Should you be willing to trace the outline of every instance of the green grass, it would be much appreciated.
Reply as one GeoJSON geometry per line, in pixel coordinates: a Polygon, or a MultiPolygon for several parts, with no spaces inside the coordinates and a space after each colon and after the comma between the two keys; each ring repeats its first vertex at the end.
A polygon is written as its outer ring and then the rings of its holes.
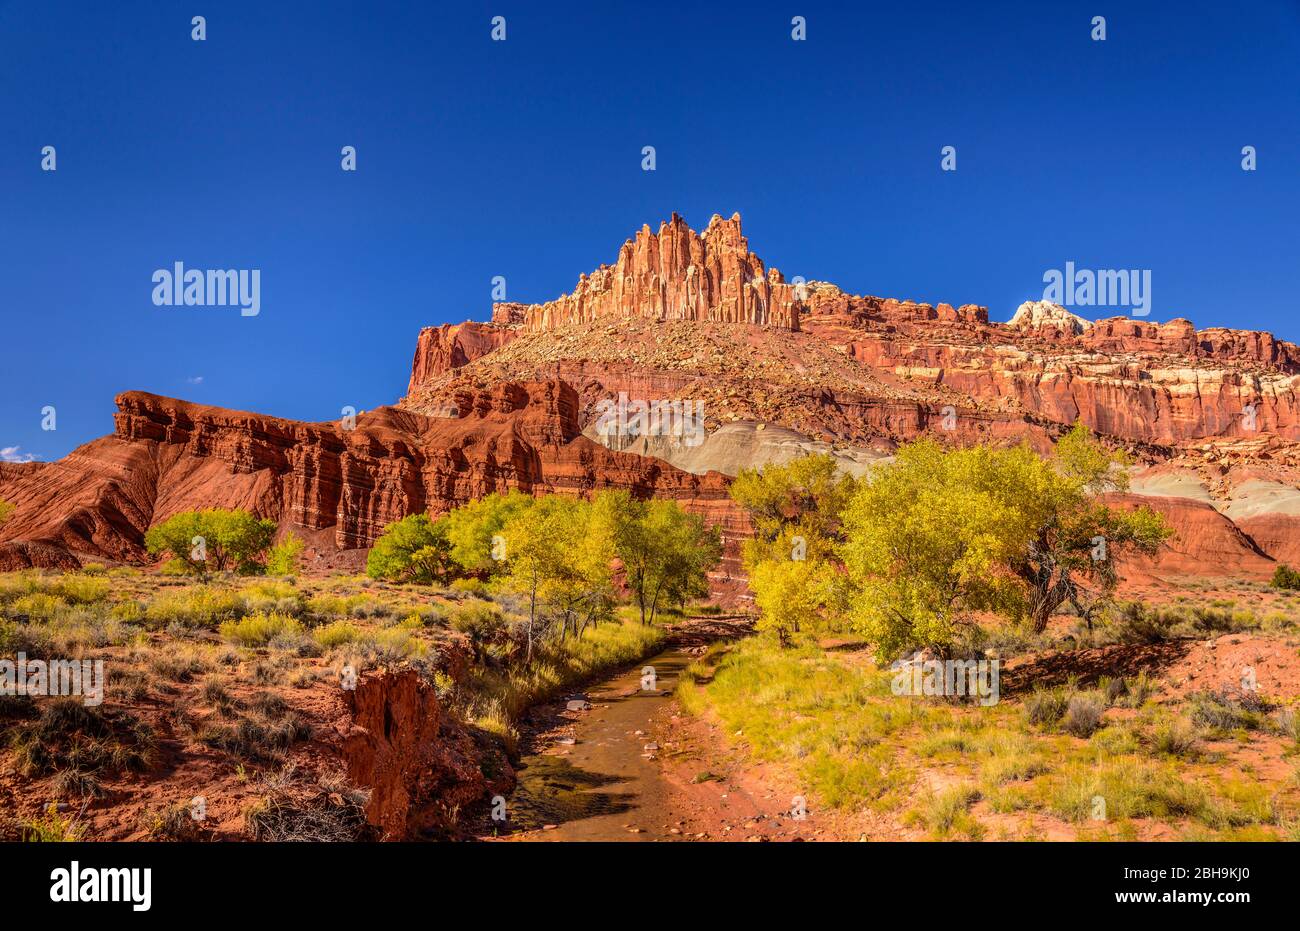
{"type": "Polygon", "coordinates": [[[588,628],[582,635],[538,644],[532,661],[516,663],[504,672],[478,667],[471,673],[465,704],[467,715],[475,725],[513,741],[515,737],[513,725],[521,712],[530,706],[558,695],[568,688],[593,679],[606,672],[635,663],[661,650],[667,635],[661,628],[629,621],[615,621],[588,628]]]}
{"type": "Polygon", "coordinates": [[[971,806],[982,798],[980,791],[972,786],[961,785],[951,787],[932,796],[911,812],[906,820],[910,823],[923,823],[936,839],[946,839],[955,834],[962,835],[971,840],[981,840],[985,834],[985,829],[970,813],[971,806]]]}
{"type": "Polygon", "coordinates": [[[259,612],[244,617],[239,620],[229,620],[222,623],[219,628],[222,638],[240,645],[252,647],[264,646],[278,636],[289,634],[301,634],[303,630],[302,624],[292,617],[276,613],[267,614],[259,612]]]}
{"type": "Polygon", "coordinates": [[[931,713],[923,703],[894,700],[888,675],[857,669],[811,645],[784,650],[764,638],[752,638],[733,645],[722,659],[707,687],[685,680],[679,687],[677,696],[687,710],[696,713],[711,711],[722,721],[726,733],[739,736],[759,759],[792,761],[807,784],[828,806],[837,807],[896,799],[912,781],[907,768],[899,765],[887,738],[926,720],[931,713]]]}
{"type": "Polygon", "coordinates": [[[1111,680],[1085,692],[1072,684],[1026,694],[1023,703],[1005,702],[985,708],[893,696],[887,675],[810,644],[784,650],[766,638],[756,637],[729,646],[724,654],[696,663],[678,687],[679,699],[688,712],[712,717],[757,760],[777,762],[795,772],[801,788],[829,807],[868,808],[900,817],[902,826],[920,826],[934,839],[981,839],[994,830],[1001,837],[1013,828],[979,822],[971,809],[977,803],[994,816],[1031,812],[1076,824],[1080,838],[1137,839],[1143,819],[1170,824],[1181,833],[1195,826],[1203,837],[1258,839],[1276,836],[1294,815],[1294,801],[1282,786],[1229,778],[1202,749],[1188,720],[1146,701],[1152,686],[1146,679],[1111,680]],[[1134,712],[1106,713],[1110,697],[1138,706],[1134,712]],[[935,779],[951,788],[932,793],[922,787],[935,779]],[[1098,798],[1104,801],[1105,821],[1093,821],[1098,798]]]}
{"type": "Polygon", "coordinates": [[[360,635],[359,629],[347,621],[336,621],[328,625],[318,628],[312,632],[313,639],[324,649],[328,650],[336,647],[354,642],[360,635]]]}
{"type": "Polygon", "coordinates": [[[211,628],[245,614],[249,608],[242,592],[210,586],[190,586],[178,592],[160,592],[150,602],[144,612],[144,620],[150,627],[161,628],[174,623],[186,627],[204,627],[211,628]]]}
{"type": "Polygon", "coordinates": [[[1072,765],[1065,771],[1051,793],[1049,804],[1052,812],[1069,821],[1102,820],[1154,817],[1158,818],[1185,817],[1202,811],[1206,803],[1204,792],[1197,785],[1178,779],[1169,769],[1162,769],[1131,760],[1122,760],[1101,766],[1072,765]]]}

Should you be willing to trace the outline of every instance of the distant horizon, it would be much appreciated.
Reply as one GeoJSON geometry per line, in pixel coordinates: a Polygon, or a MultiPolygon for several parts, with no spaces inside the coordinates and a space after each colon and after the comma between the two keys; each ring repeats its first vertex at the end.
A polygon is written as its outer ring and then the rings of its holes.
{"type": "MultiPolygon", "coordinates": [[[[614,261],[625,238],[678,212],[698,232],[712,215],[741,214],[752,251],[787,276],[831,282],[847,292],[922,303],[985,306],[996,323],[1044,293],[1043,274],[1054,269],[1133,270],[1132,286],[1149,282],[1150,323],[1187,318],[1198,328],[1259,330],[1300,342],[1293,300],[1300,291],[1300,141],[1287,121],[1300,80],[1300,3],[1270,0],[1225,15],[1219,5],[1138,3],[1108,12],[1081,4],[927,2],[883,11],[755,2],[743,17],[701,6],[506,9],[476,3],[447,10],[378,3],[361,10],[329,2],[304,13],[238,1],[208,13],[206,39],[191,39],[191,12],[129,0],[111,7],[78,1],[59,8],[0,4],[1,170],[6,196],[0,238],[11,355],[1,381],[0,459],[51,461],[112,430],[113,396],[129,389],[292,420],[327,421],[344,405],[367,410],[394,403],[405,391],[416,336],[423,327],[490,319],[494,278],[505,278],[506,301],[541,304],[573,289],[579,275],[614,261]],[[215,306],[197,306],[152,300],[155,272],[181,263],[187,269],[260,271],[258,301],[228,294],[215,306]],[[509,39],[492,42],[490,19],[505,14],[509,39]],[[791,41],[792,13],[807,18],[807,40],[791,41]],[[1106,41],[1089,37],[1095,14],[1107,15],[1106,41]],[[42,171],[45,146],[57,151],[57,170],[42,171]],[[46,408],[57,411],[57,430],[41,429],[46,408]],[[1242,170],[1247,145],[1258,163],[1242,170]]],[[[1089,321],[1124,315],[1104,307],[1065,306],[1089,321]]]]}

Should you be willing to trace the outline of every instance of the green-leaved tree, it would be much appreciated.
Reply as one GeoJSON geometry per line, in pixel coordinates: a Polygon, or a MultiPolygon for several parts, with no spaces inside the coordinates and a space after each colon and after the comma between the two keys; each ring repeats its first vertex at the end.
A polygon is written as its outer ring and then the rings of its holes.
{"type": "Polygon", "coordinates": [[[902,447],[894,464],[879,469],[859,487],[845,513],[846,543],[840,547],[856,607],[854,622],[887,659],[915,647],[931,647],[944,655],[980,612],[992,613],[1042,631],[1053,613],[1068,600],[1085,619],[1111,598],[1117,583],[1114,558],[1129,552],[1153,554],[1172,531],[1150,508],[1123,509],[1109,505],[1100,495],[1127,487],[1119,461],[1078,425],[1058,443],[1055,456],[1046,460],[1027,447],[946,449],[928,440],[902,447]]]}
{"type": "Polygon", "coordinates": [[[213,508],[179,513],[148,530],[145,536],[146,548],[151,555],[169,554],[188,572],[204,575],[210,572],[232,570],[245,574],[264,572],[263,555],[270,546],[277,526],[273,520],[257,518],[246,510],[213,508]]]}
{"type": "Polygon", "coordinates": [[[366,572],[372,578],[404,582],[427,583],[444,582],[451,577],[451,545],[447,536],[447,522],[445,518],[434,521],[425,513],[417,513],[388,524],[368,554],[366,572]]]}

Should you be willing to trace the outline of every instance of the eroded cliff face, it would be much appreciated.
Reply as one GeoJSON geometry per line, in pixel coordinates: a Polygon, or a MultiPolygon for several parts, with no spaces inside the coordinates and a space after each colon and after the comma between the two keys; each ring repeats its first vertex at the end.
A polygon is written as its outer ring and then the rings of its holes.
{"type": "Polygon", "coordinates": [[[144,532],[179,511],[208,507],[239,507],[309,533],[309,539],[341,551],[370,546],[388,523],[420,510],[438,513],[499,490],[586,495],[602,489],[626,489],[637,495],[669,497],[727,524],[726,481],[719,475],[693,475],[653,459],[611,451],[579,434],[577,394],[567,384],[553,381],[450,391],[445,416],[433,417],[388,407],[360,414],[351,429],[342,423],[305,423],[210,407],[138,392],[119,395],[116,433],[82,447],[59,462],[0,468],[0,497],[16,505],[14,515],[0,530],[0,567],[67,564],[68,553],[130,561],[144,560],[144,532]]]}
{"type": "Polygon", "coordinates": [[[422,385],[454,369],[469,363],[510,342],[518,334],[516,328],[472,321],[459,324],[446,324],[436,327],[425,327],[419,334],[408,387],[408,395],[422,385]]]}
{"type": "Polygon", "coordinates": [[[743,323],[799,330],[796,290],[775,268],[765,270],[762,261],[749,250],[738,213],[727,221],[715,214],[702,234],[696,234],[676,212],[654,232],[647,224],[622,246],[614,266],[602,264],[594,273],[581,275],[575,291],[543,304],[500,303],[493,306],[492,322],[532,330],[544,330],[575,323],[591,323],[609,319],[641,317],[662,320],[683,320],[743,323]]]}
{"type": "MultiPolygon", "coordinates": [[[[492,325],[494,348],[412,378],[403,408],[427,412],[457,386],[557,376],[578,390],[580,422],[590,434],[603,404],[618,398],[690,401],[702,408],[710,435],[729,425],[760,430],[771,424],[795,431],[794,445],[827,444],[845,460],[883,455],[921,435],[955,443],[1028,441],[1041,452],[1078,420],[1130,454],[1140,467],[1178,469],[1213,487],[1204,500],[1182,501],[1175,493],[1146,496],[1182,529],[1185,551],[1167,550],[1163,565],[1187,572],[1200,559],[1204,571],[1261,573],[1271,558],[1292,558],[1300,528],[1300,508],[1231,516],[1230,497],[1255,466],[1294,492],[1300,469],[1300,348],[1267,333],[1221,328],[1198,330],[1184,318],[1161,323],[1123,317],[1091,321],[1049,302],[1028,302],[1006,323],[991,322],[985,306],[922,303],[851,294],[822,281],[788,285],[751,253],[738,222],[715,217],[702,235],[695,235],[676,214],[654,234],[647,226],[623,246],[617,262],[581,279],[575,292],[543,305],[496,305],[492,325]],[[758,282],[765,277],[782,286],[764,291],[758,282]],[[1237,538],[1248,525],[1260,540],[1237,538]],[[747,300],[752,293],[767,294],[768,303],[747,300]]],[[[609,446],[649,450],[677,464],[706,468],[716,445],[720,464],[735,459],[726,443],[691,449],[669,439],[637,444],[624,437],[604,440],[609,446]]]]}
{"type": "Polygon", "coordinates": [[[423,412],[461,369],[470,383],[559,377],[579,387],[585,423],[600,400],[625,392],[669,390],[705,401],[714,425],[737,420],[773,420],[821,439],[870,445],[882,438],[880,411],[892,410],[888,440],[896,443],[928,431],[950,405],[962,419],[1064,424],[1080,420],[1096,431],[1126,442],[1170,446],[1204,439],[1269,433],[1300,442],[1300,348],[1267,333],[1219,328],[1198,331],[1184,318],[1158,323],[1122,317],[1091,322],[1047,302],[1026,303],[1008,324],[990,322],[987,307],[931,304],[849,294],[824,281],[793,285],[751,252],[737,216],[713,219],[700,235],[675,214],[654,233],[647,225],[623,245],[615,264],[581,277],[574,292],[542,305],[496,304],[489,324],[469,323],[423,331],[404,407],[423,412]],[[723,347],[724,356],[749,356],[745,371],[730,370],[712,335],[730,328],[732,345],[723,347]],[[773,395],[774,410],[750,400],[773,395]]]}
{"type": "MultiPolygon", "coordinates": [[[[302,423],[131,392],[118,396],[117,431],[54,463],[0,464],[0,496],[18,506],[0,533],[0,568],[70,564],[70,554],[140,561],[145,529],[179,511],[199,507],[243,507],[304,532],[316,560],[368,546],[388,522],[420,510],[438,512],[497,490],[583,494],[605,487],[674,498],[719,524],[730,544],[725,574],[735,575],[735,543],[747,526],[726,495],[726,477],[709,471],[713,448],[734,472],[738,440],[687,448],[671,438],[635,447],[658,457],[634,455],[627,437],[599,437],[590,429],[607,403],[616,399],[692,401],[711,436],[723,426],[787,428],[796,448],[822,444],[848,461],[870,461],[921,435],[957,443],[1028,441],[1042,452],[1074,421],[1081,421],[1149,469],[1171,469],[1195,478],[1220,522],[1172,494],[1147,495],[1201,541],[1169,566],[1205,559],[1207,572],[1224,562],[1214,554],[1241,550],[1233,532],[1255,529],[1237,564],[1259,568],[1270,558],[1293,558],[1300,506],[1264,504],[1246,514],[1232,510],[1236,489],[1259,475],[1293,493],[1300,475],[1300,348],[1266,333],[1119,318],[1090,321],[1044,301],[1025,304],[1008,323],[991,322],[985,306],[920,303],[849,294],[826,282],[790,283],[751,252],[737,215],[695,232],[677,214],[653,231],[647,225],[623,245],[615,262],[581,278],[575,291],[545,305],[497,304],[490,321],[427,328],[419,334],[407,396],[396,406],[362,414],[351,431],[336,423],[302,423]]],[[[743,449],[780,449],[750,438],[743,449]]]]}
{"type": "Polygon", "coordinates": [[[508,795],[514,784],[514,773],[503,751],[476,737],[459,720],[445,711],[431,684],[410,668],[363,675],[354,691],[342,692],[351,719],[341,726],[341,753],[349,782],[369,790],[366,819],[382,840],[403,840],[456,836],[461,814],[494,794],[508,795]]]}

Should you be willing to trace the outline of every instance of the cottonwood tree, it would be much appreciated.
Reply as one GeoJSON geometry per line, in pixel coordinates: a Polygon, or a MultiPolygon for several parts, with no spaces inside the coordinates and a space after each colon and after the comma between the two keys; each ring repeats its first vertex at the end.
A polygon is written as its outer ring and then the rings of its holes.
{"type": "Polygon", "coordinates": [[[206,575],[210,572],[232,570],[245,574],[256,573],[265,570],[260,558],[270,546],[277,526],[273,520],[255,518],[249,511],[214,508],[179,513],[147,531],[145,537],[146,550],[154,556],[169,552],[188,572],[206,575]]]}
{"type": "Polygon", "coordinates": [[[888,659],[914,647],[931,647],[945,657],[979,612],[990,612],[1042,631],[1053,612],[1068,599],[1086,619],[1112,596],[1117,580],[1113,558],[1128,552],[1154,553],[1171,532],[1159,515],[1145,507],[1127,511],[1109,506],[1098,496],[1127,486],[1116,459],[1080,425],[1059,442],[1054,458],[1046,460],[1025,445],[1000,450],[982,446],[951,450],[925,440],[901,448],[894,464],[880,469],[860,485],[845,513],[846,542],[840,549],[853,593],[855,624],[888,659]]]}
{"type": "Polygon", "coordinates": [[[535,644],[545,629],[544,607],[549,599],[559,597],[564,585],[577,584],[571,551],[577,531],[575,501],[552,496],[537,500],[533,505],[517,512],[503,527],[502,534],[506,542],[506,581],[528,598],[528,615],[525,628],[526,646],[525,660],[531,660],[535,644]]]}
{"type": "Polygon", "coordinates": [[[451,546],[447,534],[446,518],[434,521],[426,513],[416,513],[387,525],[368,554],[366,572],[371,578],[408,582],[423,583],[446,582],[452,575],[451,546]]]}
{"type": "Polygon", "coordinates": [[[749,580],[760,614],[755,626],[758,631],[774,631],[782,646],[788,646],[803,630],[814,629],[827,623],[828,617],[841,609],[842,591],[837,567],[828,560],[816,559],[799,561],[766,559],[751,567],[749,580]]]}
{"type": "Polygon", "coordinates": [[[743,547],[743,559],[760,613],[756,626],[759,631],[774,631],[784,646],[796,635],[805,630],[838,626],[845,607],[845,578],[838,561],[837,547],[844,541],[843,515],[857,485],[857,480],[839,470],[833,455],[814,453],[783,464],[771,464],[741,472],[731,486],[731,497],[746,510],[756,531],[743,547]]]}
{"type": "Polygon", "coordinates": [[[833,557],[835,545],[843,541],[843,513],[858,484],[853,477],[839,470],[835,458],[829,454],[809,454],[782,464],[769,464],[757,469],[743,469],[730,486],[730,495],[748,514],[754,527],[754,536],[744,547],[745,560],[752,566],[766,559],[778,560],[833,557]]]}
{"type": "Polygon", "coordinates": [[[1020,557],[1011,566],[1029,589],[1028,618],[1035,633],[1044,630],[1051,615],[1067,600],[1090,627],[1099,608],[1110,603],[1118,583],[1114,556],[1129,554],[1153,555],[1174,532],[1159,514],[1145,506],[1127,510],[1106,505],[1100,495],[1128,490],[1128,474],[1122,467],[1128,463],[1097,442],[1088,429],[1079,423],[1057,443],[1054,460],[1045,468],[1041,459],[1032,468],[1050,475],[1035,501],[1033,536],[1020,557]]]}
{"type": "Polygon", "coordinates": [[[493,541],[500,536],[505,525],[514,516],[535,503],[532,496],[513,489],[506,494],[494,493],[450,511],[447,515],[447,538],[451,545],[451,558],[467,572],[490,574],[500,571],[508,553],[502,553],[493,541]]]}
{"type": "Polygon", "coordinates": [[[686,512],[676,502],[663,500],[640,501],[624,493],[609,493],[602,503],[614,525],[613,537],[617,554],[623,565],[627,585],[637,606],[642,624],[653,624],[659,611],[666,606],[684,606],[690,599],[708,595],[708,572],[720,561],[722,549],[720,532],[697,515],[686,512]]]}

